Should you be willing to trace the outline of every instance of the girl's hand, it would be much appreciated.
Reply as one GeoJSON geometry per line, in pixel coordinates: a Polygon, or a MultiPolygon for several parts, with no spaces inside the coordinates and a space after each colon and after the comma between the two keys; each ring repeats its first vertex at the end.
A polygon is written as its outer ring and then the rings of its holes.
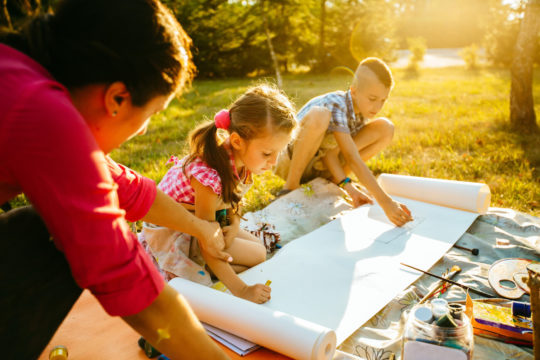
{"type": "Polygon", "coordinates": [[[240,297],[258,304],[266,303],[271,297],[271,290],[270,286],[267,286],[263,284],[257,284],[249,286],[246,285],[236,296],[240,297]]]}
{"type": "Polygon", "coordinates": [[[356,208],[367,203],[372,204],[373,204],[373,201],[371,197],[367,194],[354,185],[351,181],[350,183],[346,184],[344,188],[352,200],[352,204],[354,208],[356,208]]]}
{"type": "Polygon", "coordinates": [[[201,233],[198,238],[200,247],[202,251],[211,256],[217,258],[226,262],[230,262],[233,260],[230,254],[222,250],[225,248],[225,242],[221,227],[217,222],[210,222],[204,221],[205,225],[200,227],[199,230],[201,233]]]}
{"type": "Polygon", "coordinates": [[[412,216],[410,211],[405,205],[391,199],[389,202],[381,203],[380,204],[389,220],[393,222],[396,226],[402,226],[408,222],[413,220],[412,216]]]}
{"type": "Polygon", "coordinates": [[[239,218],[235,215],[231,215],[230,225],[223,227],[222,230],[224,235],[224,239],[225,249],[229,248],[234,240],[237,236],[239,231],[239,218]]]}

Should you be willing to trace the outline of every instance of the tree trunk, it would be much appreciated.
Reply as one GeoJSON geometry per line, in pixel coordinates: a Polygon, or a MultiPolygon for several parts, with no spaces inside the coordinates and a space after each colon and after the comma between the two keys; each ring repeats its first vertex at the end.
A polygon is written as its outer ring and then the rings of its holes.
{"type": "Polygon", "coordinates": [[[514,56],[511,68],[510,116],[510,122],[512,126],[526,129],[534,131],[538,131],[538,127],[535,114],[532,87],[534,66],[534,55],[538,34],[540,27],[540,0],[529,0],[521,24],[514,52],[514,56]]]}
{"type": "Polygon", "coordinates": [[[264,1],[262,1],[263,22],[267,42],[269,50],[275,71],[276,75],[277,85],[281,90],[282,86],[282,80],[280,71],[279,66],[272,42],[270,32],[268,27],[267,14],[264,4],[264,1]]]}
{"type": "Polygon", "coordinates": [[[2,3],[2,14],[5,20],[6,24],[9,29],[13,29],[13,27],[10,16],[7,6],[7,0],[3,0],[2,3]]]}
{"type": "Polygon", "coordinates": [[[325,38],[325,34],[326,12],[326,0],[321,0],[320,26],[319,49],[318,53],[319,57],[319,67],[322,71],[325,68],[326,64],[325,38]]]}

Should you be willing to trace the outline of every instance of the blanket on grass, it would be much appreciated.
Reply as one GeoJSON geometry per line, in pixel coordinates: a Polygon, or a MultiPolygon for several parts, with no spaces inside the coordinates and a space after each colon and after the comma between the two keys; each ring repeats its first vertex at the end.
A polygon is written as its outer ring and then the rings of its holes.
{"type": "MultiPolygon", "coordinates": [[[[469,248],[479,248],[479,256],[453,247],[430,271],[440,275],[455,264],[463,270],[453,279],[486,292],[493,292],[488,281],[488,270],[492,263],[502,258],[520,258],[540,260],[540,219],[511,209],[489,208],[487,214],[479,216],[467,231],[459,240],[457,244],[469,248]]],[[[265,224],[271,224],[280,236],[279,244],[283,245],[325,224],[351,208],[340,188],[325,180],[317,178],[306,185],[276,200],[262,210],[245,214],[241,226],[249,230],[260,228],[265,224]]],[[[339,346],[339,350],[368,360],[388,360],[394,354],[399,360],[401,349],[401,335],[404,324],[403,317],[422,297],[437,280],[431,277],[424,275],[395,298],[339,346]]],[[[532,349],[517,346],[481,337],[475,335],[475,345],[473,359],[533,359],[532,349]]],[[[465,301],[465,292],[460,288],[453,286],[442,296],[449,301],[465,301]]],[[[527,294],[517,301],[530,301],[527,294]]]]}

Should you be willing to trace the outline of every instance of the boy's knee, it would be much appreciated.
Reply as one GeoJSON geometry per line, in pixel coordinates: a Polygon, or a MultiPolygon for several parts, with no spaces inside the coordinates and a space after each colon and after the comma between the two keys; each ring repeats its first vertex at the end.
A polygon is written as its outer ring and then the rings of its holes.
{"type": "Polygon", "coordinates": [[[330,123],[331,115],[330,111],[328,109],[320,107],[314,107],[307,113],[302,122],[302,127],[308,127],[314,129],[318,129],[322,132],[326,132],[330,123]]]}
{"type": "Polygon", "coordinates": [[[395,128],[394,124],[388,119],[386,118],[379,118],[375,121],[377,128],[377,130],[380,135],[381,139],[389,142],[393,139],[395,128]]]}

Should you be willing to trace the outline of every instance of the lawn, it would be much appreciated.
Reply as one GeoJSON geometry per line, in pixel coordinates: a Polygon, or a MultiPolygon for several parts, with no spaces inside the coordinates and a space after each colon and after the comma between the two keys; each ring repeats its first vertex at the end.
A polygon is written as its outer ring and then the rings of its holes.
{"type": "MultiPolygon", "coordinates": [[[[461,68],[423,69],[414,75],[402,70],[394,70],[396,85],[381,114],[391,119],[396,127],[395,137],[390,147],[367,163],[374,174],[390,173],[488,183],[492,193],[491,206],[510,208],[540,217],[540,135],[515,132],[508,127],[510,78],[508,70],[486,69],[472,71],[461,68]]],[[[182,156],[187,152],[186,140],[190,130],[199,123],[212,118],[215,112],[226,107],[250,85],[259,80],[249,79],[228,79],[224,80],[196,80],[191,89],[179,99],[172,102],[167,110],[155,116],[146,135],[131,140],[111,154],[114,159],[157,181],[168,171],[166,163],[171,154],[182,156]]],[[[284,89],[299,109],[309,98],[323,93],[348,87],[350,76],[344,72],[339,71],[326,75],[292,75],[284,77],[284,89]]],[[[246,197],[246,210],[260,209],[274,198],[272,194],[282,185],[282,181],[270,173],[257,178],[255,185],[246,197]]],[[[534,82],[535,111],[540,117],[540,74],[537,70],[534,82]]]]}

